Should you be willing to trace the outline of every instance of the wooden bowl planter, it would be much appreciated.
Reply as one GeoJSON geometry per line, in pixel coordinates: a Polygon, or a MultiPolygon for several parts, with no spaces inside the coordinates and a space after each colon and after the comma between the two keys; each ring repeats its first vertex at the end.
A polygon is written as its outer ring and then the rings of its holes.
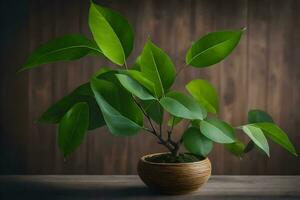
{"type": "Polygon", "coordinates": [[[139,161],[137,170],[139,176],[142,180],[148,187],[161,193],[177,195],[178,194],[184,194],[192,192],[198,190],[201,186],[205,184],[209,178],[211,174],[211,161],[207,158],[198,162],[182,163],[156,163],[147,161],[145,158],[157,155],[165,153],[157,153],[144,156],[139,161]]]}

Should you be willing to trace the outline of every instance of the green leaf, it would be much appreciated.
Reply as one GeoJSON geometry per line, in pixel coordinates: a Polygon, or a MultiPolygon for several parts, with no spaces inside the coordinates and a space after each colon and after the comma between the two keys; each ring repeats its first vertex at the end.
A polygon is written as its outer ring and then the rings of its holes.
{"type": "Polygon", "coordinates": [[[181,118],[188,119],[192,119],[190,120],[196,119],[203,120],[206,116],[207,114],[205,109],[196,102],[193,98],[182,93],[176,92],[170,92],[164,97],[160,100],[160,103],[164,109],[174,116],[181,118]]]}
{"type": "Polygon", "coordinates": [[[263,111],[255,109],[248,111],[248,123],[266,122],[270,122],[272,123],[274,122],[271,116],[267,113],[263,111]]]}
{"type": "Polygon", "coordinates": [[[264,135],[263,131],[259,128],[252,125],[246,125],[242,127],[243,130],[257,146],[261,149],[269,156],[270,156],[269,151],[269,146],[266,137],[264,135]]]}
{"type": "Polygon", "coordinates": [[[146,101],[142,101],[141,103],[145,111],[150,117],[153,120],[158,124],[161,124],[163,120],[163,115],[164,111],[163,109],[157,100],[148,100],[146,101]]]}
{"type": "Polygon", "coordinates": [[[46,64],[58,61],[64,61],[75,60],[87,55],[90,54],[102,55],[101,51],[96,44],[83,36],[74,34],[75,35],[68,35],[54,39],[42,45],[35,50],[33,52],[27,60],[25,64],[19,71],[21,71],[34,68],[44,64],[46,64]]]}
{"type": "Polygon", "coordinates": [[[231,143],[235,142],[235,134],[234,130],[230,125],[223,121],[216,119],[207,119],[200,122],[200,129],[203,134],[204,135],[208,138],[215,142],[222,143],[231,143]]]}
{"type": "Polygon", "coordinates": [[[159,48],[153,44],[149,39],[148,41],[143,49],[142,53],[140,56],[139,61],[140,65],[140,69],[144,76],[148,78],[150,81],[154,83],[156,92],[158,97],[164,96],[165,92],[171,87],[175,79],[175,69],[173,64],[171,60],[168,55],[159,48]]]}
{"type": "Polygon", "coordinates": [[[68,110],[75,104],[80,102],[84,102],[88,103],[90,117],[89,115],[89,128],[87,129],[91,130],[102,126],[106,124],[104,120],[100,109],[97,104],[91,89],[89,83],[85,83],[77,88],[72,92],[68,95],[64,97],[60,100],[54,104],[49,107],[46,112],[45,112],[39,117],[38,122],[43,123],[49,123],[54,124],[59,123],[68,110]]]}
{"type": "Polygon", "coordinates": [[[242,34],[245,30],[232,30],[234,31],[229,31],[213,32],[208,34],[197,41],[196,41],[188,51],[186,55],[186,64],[196,67],[200,68],[209,66],[218,63],[229,55],[237,45],[239,42],[242,34]]]}
{"type": "Polygon", "coordinates": [[[119,65],[123,65],[126,59],[130,54],[133,48],[134,38],[134,34],[132,28],[128,22],[123,16],[116,12],[107,8],[102,7],[91,2],[89,13],[89,26],[95,41],[105,56],[113,62],[119,65]]]}
{"type": "Polygon", "coordinates": [[[149,79],[144,76],[142,72],[134,70],[120,70],[119,72],[130,76],[131,78],[135,80],[144,87],[148,89],[151,92],[152,96],[153,94],[156,98],[157,96],[155,89],[154,83],[149,80],[149,79]]]}
{"type": "Polygon", "coordinates": [[[207,138],[203,135],[201,133],[199,129],[200,128],[193,127],[191,127],[187,129],[183,135],[183,142],[186,149],[190,152],[194,154],[199,155],[206,157],[211,151],[213,148],[213,142],[207,138]]]}
{"type": "Polygon", "coordinates": [[[122,74],[118,74],[116,75],[118,79],[124,88],[128,90],[131,93],[137,97],[142,100],[154,100],[155,98],[142,86],[136,81],[130,77],[126,75],[122,74]]]}
{"type": "Polygon", "coordinates": [[[125,90],[120,86],[117,85],[116,82],[105,80],[101,80],[93,77],[91,81],[91,86],[98,104],[102,112],[107,126],[110,132],[115,135],[119,135],[128,136],[136,134],[142,128],[143,124],[143,115],[141,111],[138,107],[134,102],[131,95],[125,90]]]}
{"type": "Polygon", "coordinates": [[[66,157],[76,149],[82,142],[84,138],[86,132],[88,128],[89,120],[89,111],[88,104],[86,103],[77,103],[66,113],[59,124],[59,131],[58,140],[59,148],[63,151],[64,155],[64,157],[66,157]]]}
{"type": "Polygon", "coordinates": [[[292,154],[296,156],[297,156],[297,152],[296,152],[295,148],[289,139],[286,133],[277,126],[276,124],[267,122],[262,122],[264,123],[255,123],[250,125],[252,125],[259,128],[263,130],[266,136],[273,140],[275,142],[280,145],[292,154]]]}
{"type": "Polygon", "coordinates": [[[218,113],[219,107],[219,100],[216,89],[207,81],[199,79],[195,79],[197,80],[193,80],[186,85],[186,88],[189,92],[198,102],[199,103],[206,108],[207,111],[213,113],[218,113]]]}
{"type": "Polygon", "coordinates": [[[242,142],[239,141],[235,141],[237,142],[226,144],[225,143],[225,147],[228,151],[236,156],[240,157],[244,155],[242,154],[246,153],[244,152],[245,146],[242,142]]]}

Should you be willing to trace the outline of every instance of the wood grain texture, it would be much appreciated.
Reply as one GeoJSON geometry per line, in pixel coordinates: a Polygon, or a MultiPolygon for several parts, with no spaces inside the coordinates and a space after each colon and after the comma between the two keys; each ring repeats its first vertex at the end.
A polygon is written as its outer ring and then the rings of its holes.
{"type": "Polygon", "coordinates": [[[162,199],[175,200],[184,199],[227,200],[236,200],[240,199],[247,200],[277,200],[282,199],[287,200],[300,198],[300,191],[298,184],[300,180],[300,176],[212,176],[204,187],[194,193],[176,196],[162,195],[153,192],[148,189],[137,176],[131,175],[127,176],[117,175],[112,176],[110,175],[103,176],[95,175],[91,176],[81,175],[53,175],[43,176],[0,176],[0,194],[3,199],[24,199],[28,196],[28,199],[57,199],[61,200],[68,199],[132,199],[162,199]]]}
{"type": "Polygon", "coordinates": [[[137,170],[139,176],[148,187],[161,193],[168,194],[177,194],[175,195],[191,193],[195,191],[202,187],[206,183],[209,178],[211,174],[211,164],[208,158],[197,162],[187,163],[154,163],[148,161],[145,159],[156,155],[165,154],[163,153],[157,153],[144,156],[139,161],[137,170]]]}
{"type": "MultiPolygon", "coordinates": [[[[125,15],[134,27],[135,35],[135,47],[128,63],[133,64],[135,58],[141,51],[148,36],[169,54],[178,69],[183,65],[186,51],[195,40],[209,32],[224,29],[232,29],[247,27],[247,31],[236,50],[224,61],[211,68],[203,69],[187,68],[177,79],[173,89],[184,91],[185,84],[191,79],[203,78],[212,82],[219,92],[221,104],[220,117],[236,126],[246,123],[247,109],[258,108],[268,111],[279,125],[287,132],[298,150],[300,150],[300,136],[299,132],[300,116],[299,112],[300,100],[300,49],[300,1],[294,0],[169,0],[162,1],[154,0],[141,1],[135,0],[124,1],[99,0],[95,2],[114,9],[125,15]]],[[[30,52],[42,43],[56,37],[71,33],[80,33],[91,37],[87,22],[89,1],[75,0],[71,2],[56,0],[46,2],[41,0],[17,1],[10,0],[1,7],[2,29],[1,33],[0,124],[0,174],[135,174],[138,161],[142,155],[166,151],[151,135],[144,133],[128,138],[111,136],[105,127],[90,132],[82,146],[65,162],[56,142],[57,128],[54,126],[34,123],[39,115],[51,105],[85,81],[101,66],[114,66],[102,58],[88,57],[78,61],[50,64],[41,68],[19,74],[14,73],[25,61],[30,52]],[[12,15],[11,10],[15,10],[17,14],[12,15]]],[[[222,145],[216,145],[209,157],[212,163],[212,174],[300,174],[300,159],[292,156],[277,145],[271,143],[271,159],[253,151],[242,160],[230,155],[222,145]]],[[[176,127],[174,135],[178,139],[185,126],[184,122],[176,127]]],[[[242,133],[237,133],[244,142],[249,141],[242,133]]]]}

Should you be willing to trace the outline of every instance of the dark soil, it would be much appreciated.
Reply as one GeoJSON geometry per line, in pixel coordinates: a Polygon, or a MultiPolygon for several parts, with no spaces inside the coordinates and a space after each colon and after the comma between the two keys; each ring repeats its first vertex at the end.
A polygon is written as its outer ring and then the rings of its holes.
{"type": "Polygon", "coordinates": [[[146,157],[145,160],[150,162],[159,163],[185,163],[196,162],[204,159],[203,157],[194,155],[189,153],[181,153],[177,156],[175,157],[170,154],[171,153],[165,153],[167,154],[155,155],[150,157],[146,157]]]}

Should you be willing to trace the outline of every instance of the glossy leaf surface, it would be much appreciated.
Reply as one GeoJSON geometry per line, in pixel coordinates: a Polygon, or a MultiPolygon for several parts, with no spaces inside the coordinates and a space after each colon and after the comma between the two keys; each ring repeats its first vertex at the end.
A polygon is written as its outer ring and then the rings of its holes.
{"type": "Polygon", "coordinates": [[[199,79],[195,79],[197,80],[193,80],[186,85],[186,88],[193,97],[203,106],[204,106],[207,111],[213,113],[218,113],[219,107],[219,100],[216,89],[207,81],[199,79]]]}
{"type": "Polygon", "coordinates": [[[153,97],[157,97],[157,95],[155,90],[155,86],[153,82],[151,81],[146,77],[144,75],[142,72],[135,70],[123,70],[119,72],[128,75],[133,79],[143,86],[144,87],[149,90],[151,94],[155,96],[153,97]]]}
{"type": "Polygon", "coordinates": [[[234,130],[230,125],[223,121],[216,119],[207,119],[200,122],[200,129],[203,134],[208,138],[215,142],[220,143],[231,143],[235,142],[235,135],[234,130]]]}
{"type": "Polygon", "coordinates": [[[155,98],[148,92],[146,88],[145,88],[141,85],[135,80],[128,76],[123,74],[118,74],[116,75],[122,86],[135,96],[142,100],[154,100],[155,98]]]}
{"type": "Polygon", "coordinates": [[[158,124],[161,124],[163,120],[163,117],[164,111],[162,107],[158,101],[156,100],[148,100],[146,101],[142,101],[141,103],[143,107],[146,112],[150,117],[153,120],[158,124]]]}
{"type": "Polygon", "coordinates": [[[71,153],[81,144],[84,139],[84,137],[88,128],[89,120],[89,111],[88,104],[86,103],[77,103],[66,113],[59,124],[59,129],[58,142],[59,148],[63,151],[64,155],[64,157],[66,157],[71,153]]]}
{"type": "Polygon", "coordinates": [[[174,116],[181,118],[194,120],[195,119],[203,120],[206,116],[207,115],[206,110],[202,107],[191,97],[179,92],[170,92],[164,97],[160,100],[160,103],[164,109],[174,116]]]}
{"type": "Polygon", "coordinates": [[[252,125],[244,125],[242,129],[257,146],[258,147],[262,150],[269,156],[269,146],[266,137],[264,135],[263,131],[259,128],[252,125]]]}
{"type": "Polygon", "coordinates": [[[231,153],[236,156],[240,157],[243,156],[245,148],[245,146],[242,142],[238,141],[235,141],[237,142],[226,144],[225,145],[226,149],[231,153]]]}
{"type": "Polygon", "coordinates": [[[271,116],[267,113],[261,110],[255,109],[248,111],[248,123],[252,123],[265,122],[269,122],[273,123],[274,122],[271,116]]]}
{"type": "Polygon", "coordinates": [[[292,154],[296,156],[297,156],[297,153],[295,148],[289,139],[286,133],[275,124],[273,123],[264,122],[262,123],[258,123],[252,124],[252,125],[261,129],[265,134],[268,137],[275,142],[280,145],[292,154]]]}
{"type": "Polygon", "coordinates": [[[98,106],[91,89],[89,83],[85,83],[77,88],[72,92],[68,95],[64,97],[60,100],[54,104],[49,107],[46,112],[45,112],[39,117],[38,122],[43,123],[59,123],[62,118],[71,107],[75,104],[80,102],[84,102],[88,103],[89,111],[89,128],[87,129],[91,130],[102,126],[106,124],[104,120],[100,109],[98,106]]]}
{"type": "Polygon", "coordinates": [[[134,36],[132,28],[128,22],[123,16],[116,12],[112,10],[95,4],[92,1],[89,12],[89,26],[95,40],[97,44],[105,56],[113,62],[119,65],[123,65],[126,59],[130,54],[133,48],[134,36]]]}
{"type": "Polygon", "coordinates": [[[211,151],[213,147],[213,142],[207,138],[203,135],[201,133],[199,129],[200,128],[193,127],[191,127],[187,129],[183,135],[183,142],[186,149],[190,152],[197,155],[202,155],[200,156],[206,157],[211,151]]]}
{"type": "Polygon", "coordinates": [[[140,69],[144,76],[154,83],[155,89],[158,98],[159,97],[163,96],[166,92],[172,85],[175,79],[175,71],[174,64],[166,53],[155,45],[149,40],[148,40],[143,49],[142,53],[139,58],[140,69]]]}
{"type": "Polygon", "coordinates": [[[64,61],[75,60],[80,58],[89,54],[102,55],[101,51],[96,44],[83,36],[74,34],[75,35],[68,35],[54,39],[42,45],[33,51],[33,52],[27,60],[25,64],[19,71],[21,71],[37,67],[41,65],[59,61],[64,61]]]}
{"type": "Polygon", "coordinates": [[[186,55],[186,64],[196,67],[200,68],[209,66],[217,63],[221,61],[229,55],[237,45],[239,43],[243,30],[236,30],[232,31],[228,31],[214,32],[208,34],[197,41],[196,41],[188,51],[186,55]]]}
{"type": "Polygon", "coordinates": [[[91,81],[91,86],[98,104],[102,112],[107,126],[110,132],[115,135],[120,135],[127,136],[136,134],[142,128],[143,124],[143,116],[141,111],[134,102],[131,95],[120,86],[117,85],[116,82],[106,80],[98,79],[94,77],[91,81]]]}

